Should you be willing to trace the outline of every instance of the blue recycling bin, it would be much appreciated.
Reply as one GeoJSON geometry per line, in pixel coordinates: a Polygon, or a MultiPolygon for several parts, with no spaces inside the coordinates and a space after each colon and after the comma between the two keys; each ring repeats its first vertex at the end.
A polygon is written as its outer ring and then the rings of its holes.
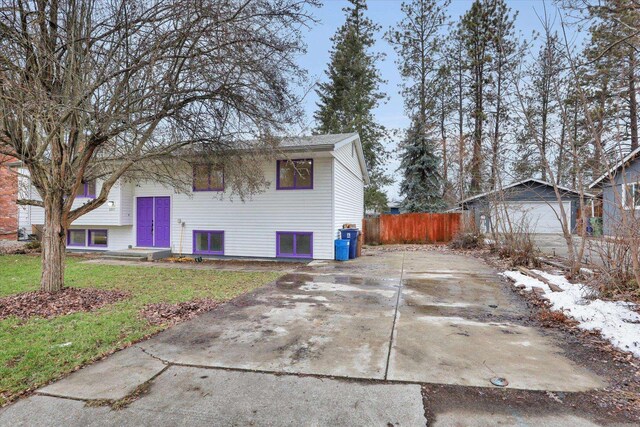
{"type": "Polygon", "coordinates": [[[350,229],[340,229],[342,239],[347,239],[350,241],[349,252],[349,258],[352,259],[356,258],[357,250],[357,242],[360,231],[357,229],[350,228],[350,229]]]}
{"type": "Polygon", "coordinates": [[[335,239],[335,259],[339,261],[347,261],[349,258],[349,251],[350,241],[345,239],[335,239]]]}

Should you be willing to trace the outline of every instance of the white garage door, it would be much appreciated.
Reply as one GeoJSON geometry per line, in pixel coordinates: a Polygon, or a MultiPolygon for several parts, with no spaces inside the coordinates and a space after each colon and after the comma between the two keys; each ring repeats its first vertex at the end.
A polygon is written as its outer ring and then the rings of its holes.
{"type": "MultiPolygon", "coordinates": [[[[504,211],[510,220],[513,229],[520,230],[525,230],[535,233],[562,233],[562,213],[560,206],[557,202],[511,202],[506,204],[504,211]]],[[[564,212],[567,217],[570,225],[571,211],[571,202],[563,202],[564,212]]]]}

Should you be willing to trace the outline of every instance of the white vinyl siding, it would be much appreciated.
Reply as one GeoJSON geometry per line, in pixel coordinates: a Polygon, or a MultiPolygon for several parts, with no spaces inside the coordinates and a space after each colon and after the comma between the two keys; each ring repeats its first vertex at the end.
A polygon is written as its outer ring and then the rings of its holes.
{"type": "Polygon", "coordinates": [[[118,250],[124,249],[131,245],[132,227],[130,226],[104,226],[100,225],[84,226],[80,226],[73,224],[70,229],[81,229],[85,230],[85,246],[69,246],[69,250],[84,251],[95,251],[118,250]],[[107,230],[107,241],[108,245],[106,247],[102,246],[98,247],[94,246],[88,246],[88,235],[87,231],[91,229],[107,230]]]}
{"type": "MultiPolygon", "coordinates": [[[[178,194],[172,189],[148,182],[136,185],[134,197],[155,196],[171,196],[171,248],[174,253],[193,254],[193,230],[217,230],[224,231],[225,246],[224,251],[225,256],[262,257],[276,257],[276,231],[313,232],[313,256],[317,259],[333,259],[332,200],[331,176],[332,157],[314,157],[314,172],[313,189],[283,190],[276,190],[276,161],[265,161],[263,168],[266,179],[270,184],[267,189],[248,198],[243,203],[237,196],[230,200],[229,191],[221,192],[193,192],[189,194],[178,194]],[[185,226],[178,223],[179,219],[185,226]]],[[[298,156],[291,155],[291,158],[309,158],[309,152],[298,156]]],[[[136,202],[133,207],[135,219],[136,202]]],[[[135,234],[131,240],[135,242],[135,234]]]]}
{"type": "Polygon", "coordinates": [[[345,223],[356,224],[358,228],[362,228],[362,222],[364,214],[364,188],[363,177],[354,143],[350,143],[342,147],[334,152],[334,202],[334,232],[341,228],[345,223]]]}
{"type": "MultiPolygon", "coordinates": [[[[104,204],[74,221],[72,225],[78,226],[83,225],[91,226],[96,225],[114,225],[114,226],[131,224],[131,222],[123,222],[121,216],[122,205],[121,188],[120,183],[116,183],[111,189],[107,200],[104,204]],[[114,201],[114,208],[109,207],[108,201],[114,201]]],[[[39,207],[32,207],[31,212],[31,220],[32,224],[44,224],[44,210],[39,207]]],[[[76,197],[73,204],[73,209],[81,206],[91,200],[90,198],[76,197]]],[[[96,192],[98,195],[102,188],[102,184],[99,180],[96,184],[96,192]]],[[[35,199],[39,199],[39,196],[35,188],[31,191],[35,199]]]]}
{"type": "MultiPolygon", "coordinates": [[[[35,189],[32,188],[28,170],[25,168],[18,168],[18,197],[22,199],[32,199],[35,189]]],[[[25,205],[18,205],[18,227],[25,229],[26,234],[32,234],[31,206],[25,205]]]]}
{"type": "Polygon", "coordinates": [[[120,203],[119,207],[120,217],[120,225],[131,225],[135,224],[133,214],[133,205],[135,200],[134,195],[134,184],[130,182],[123,182],[120,186],[120,203]]]}

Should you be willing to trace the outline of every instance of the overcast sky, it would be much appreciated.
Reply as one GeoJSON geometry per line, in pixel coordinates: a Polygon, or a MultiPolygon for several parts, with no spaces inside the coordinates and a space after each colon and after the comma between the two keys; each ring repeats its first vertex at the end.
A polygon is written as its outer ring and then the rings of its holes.
{"type": "MultiPolygon", "coordinates": [[[[388,129],[404,129],[408,124],[408,119],[404,113],[402,97],[398,94],[400,78],[395,62],[396,56],[392,48],[382,38],[384,33],[402,19],[400,8],[401,2],[396,0],[369,0],[367,16],[382,27],[374,50],[386,53],[386,59],[378,64],[382,77],[388,82],[380,89],[389,96],[389,100],[375,111],[376,119],[388,129]]],[[[330,39],[344,22],[344,15],[342,8],[348,4],[345,0],[325,0],[323,6],[315,11],[315,16],[321,21],[305,34],[309,53],[299,58],[301,65],[309,71],[310,84],[325,79],[324,71],[329,61],[329,54],[332,44],[330,39]]],[[[507,2],[513,11],[517,11],[516,29],[523,37],[530,39],[533,32],[541,30],[540,16],[544,16],[545,1],[540,0],[508,0],[507,2]]],[[[305,98],[308,128],[302,131],[308,134],[314,126],[313,116],[318,98],[312,89],[305,98]]],[[[448,9],[448,15],[456,20],[469,9],[472,0],[453,0],[448,9]]],[[[387,189],[390,200],[399,200],[398,189],[400,178],[397,172],[398,160],[394,157],[388,167],[395,180],[394,184],[387,189]]],[[[552,1],[546,1],[547,13],[552,17],[555,12],[555,7],[552,1]]],[[[388,141],[387,145],[391,149],[395,149],[396,141],[388,141]]]]}

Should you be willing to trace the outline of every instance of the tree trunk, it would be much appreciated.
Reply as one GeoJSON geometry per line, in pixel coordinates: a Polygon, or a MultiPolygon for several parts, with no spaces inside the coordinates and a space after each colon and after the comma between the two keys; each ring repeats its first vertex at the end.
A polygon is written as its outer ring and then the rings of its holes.
{"type": "Polygon", "coordinates": [[[444,92],[441,93],[441,104],[440,131],[442,142],[442,148],[443,188],[443,198],[448,202],[448,192],[449,178],[448,173],[449,163],[447,147],[446,123],[446,100],[442,98],[444,98],[444,92]]]}
{"type": "Polygon", "coordinates": [[[66,229],[63,219],[63,199],[61,195],[59,196],[54,196],[51,200],[45,201],[45,222],[43,230],[42,243],[42,262],[41,291],[56,293],[63,289],[64,281],[64,267],[66,244],[66,229]]]}
{"type": "Polygon", "coordinates": [[[458,42],[458,78],[457,82],[458,88],[458,139],[459,149],[458,147],[459,155],[458,161],[459,185],[459,199],[460,201],[464,200],[465,190],[464,191],[465,173],[464,169],[465,151],[464,124],[464,98],[463,79],[462,58],[462,47],[461,42],[458,42]]]}
{"type": "Polygon", "coordinates": [[[496,94],[496,103],[495,124],[492,145],[492,156],[490,189],[495,190],[498,182],[499,168],[500,133],[500,122],[502,111],[501,112],[502,103],[501,105],[502,97],[502,78],[503,68],[502,59],[499,59],[499,63],[497,71],[496,94]]]}
{"type": "MultiPolygon", "coordinates": [[[[549,88],[546,80],[544,84],[545,89],[542,94],[541,125],[541,148],[540,148],[542,160],[543,164],[546,160],[547,156],[547,130],[549,103],[549,88]]],[[[547,172],[544,166],[541,169],[541,178],[543,181],[547,181],[547,172]]]]}
{"type": "Polygon", "coordinates": [[[636,63],[634,50],[631,49],[629,60],[628,90],[629,94],[629,104],[631,143],[631,149],[632,151],[638,148],[639,144],[638,139],[638,118],[637,105],[636,82],[635,67],[636,63]]]}
{"type": "Polygon", "coordinates": [[[483,119],[484,112],[483,107],[483,81],[484,77],[482,67],[476,64],[475,73],[475,85],[474,89],[475,93],[474,117],[474,133],[472,154],[471,175],[471,180],[470,189],[472,193],[476,194],[481,192],[482,173],[482,141],[483,119]]]}
{"type": "Polygon", "coordinates": [[[563,159],[565,155],[566,130],[566,129],[566,113],[562,114],[561,131],[560,137],[559,152],[558,156],[557,165],[556,185],[560,185],[562,181],[564,164],[563,163],[563,159]]]}

